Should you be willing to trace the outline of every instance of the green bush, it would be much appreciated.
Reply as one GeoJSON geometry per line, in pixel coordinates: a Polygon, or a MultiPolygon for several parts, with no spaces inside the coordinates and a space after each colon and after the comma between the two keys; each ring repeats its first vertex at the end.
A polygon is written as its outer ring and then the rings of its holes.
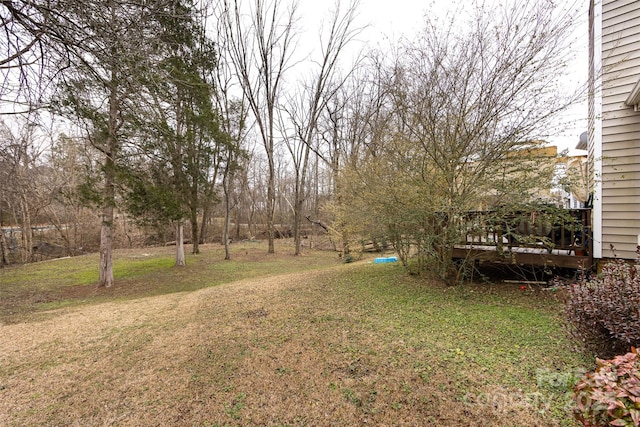
{"type": "Polygon", "coordinates": [[[640,359],[635,348],[631,352],[624,355],[618,356],[611,360],[603,360],[597,359],[598,368],[593,372],[589,372],[575,385],[575,400],[574,415],[586,427],[614,426],[625,426],[636,427],[640,426],[640,359]]]}
{"type": "Polygon", "coordinates": [[[633,265],[619,259],[614,259],[606,264],[599,276],[591,280],[582,279],[579,283],[572,284],[567,289],[564,308],[571,334],[582,343],[585,348],[600,357],[612,357],[617,354],[626,353],[631,346],[640,347],[640,263],[633,265]]]}

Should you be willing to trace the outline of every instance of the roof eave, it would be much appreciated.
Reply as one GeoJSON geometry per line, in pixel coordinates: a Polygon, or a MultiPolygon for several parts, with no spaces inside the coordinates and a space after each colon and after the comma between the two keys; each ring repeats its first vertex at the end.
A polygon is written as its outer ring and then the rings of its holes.
{"type": "Polygon", "coordinates": [[[632,90],[627,98],[625,102],[626,105],[634,108],[634,111],[640,111],[640,78],[635,84],[632,90]]]}

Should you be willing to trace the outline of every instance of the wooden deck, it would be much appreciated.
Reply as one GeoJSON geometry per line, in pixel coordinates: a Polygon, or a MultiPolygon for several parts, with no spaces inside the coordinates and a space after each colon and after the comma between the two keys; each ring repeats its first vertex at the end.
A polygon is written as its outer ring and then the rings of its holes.
{"type": "Polygon", "coordinates": [[[591,230],[591,209],[572,209],[560,211],[560,220],[556,214],[553,223],[545,219],[545,212],[516,212],[505,216],[493,211],[476,211],[468,212],[463,219],[467,232],[463,240],[454,248],[453,257],[457,259],[471,259],[483,262],[556,267],[579,269],[584,268],[591,268],[593,264],[591,230]]]}

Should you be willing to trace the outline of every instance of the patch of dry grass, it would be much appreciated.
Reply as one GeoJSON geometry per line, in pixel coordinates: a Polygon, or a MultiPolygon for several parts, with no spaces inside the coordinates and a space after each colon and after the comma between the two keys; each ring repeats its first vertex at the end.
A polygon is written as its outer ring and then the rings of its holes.
{"type": "Polygon", "coordinates": [[[89,304],[57,310],[29,322],[0,325],[0,425],[154,426],[159,425],[237,426],[332,425],[544,426],[561,425],[562,417],[529,400],[537,389],[533,367],[567,369],[579,361],[570,352],[558,329],[553,329],[555,302],[497,287],[448,289],[405,275],[399,267],[366,264],[326,265],[326,269],[247,279],[189,292],[89,304]],[[523,331],[524,337],[510,336],[511,321],[526,330],[534,325],[542,331],[523,331]]]}
{"type": "Polygon", "coordinates": [[[310,270],[335,265],[339,262],[336,254],[329,251],[308,251],[306,256],[296,257],[292,255],[293,251],[292,242],[286,240],[278,242],[278,254],[267,255],[265,245],[258,242],[252,242],[231,245],[232,260],[224,260],[224,248],[218,244],[200,245],[201,253],[197,255],[187,254],[187,267],[174,268],[175,247],[157,247],[140,249],[118,250],[114,251],[114,273],[116,286],[109,288],[97,288],[98,272],[98,258],[96,254],[72,258],[54,259],[41,263],[22,265],[0,270],[0,322],[11,323],[39,318],[41,313],[56,308],[101,302],[196,290],[252,277],[259,277],[296,271],[310,270]]]}

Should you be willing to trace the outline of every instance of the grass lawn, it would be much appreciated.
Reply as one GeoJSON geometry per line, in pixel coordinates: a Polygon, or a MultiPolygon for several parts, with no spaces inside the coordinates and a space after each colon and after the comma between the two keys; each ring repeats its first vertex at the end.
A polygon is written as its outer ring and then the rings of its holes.
{"type": "Polygon", "coordinates": [[[97,256],[86,256],[0,270],[0,425],[165,426],[335,425],[534,426],[574,425],[566,411],[568,384],[576,371],[591,364],[571,347],[562,330],[559,303],[551,292],[537,289],[520,290],[518,285],[492,284],[446,287],[409,275],[397,264],[374,264],[366,260],[342,265],[333,252],[310,252],[304,257],[292,257],[290,247],[276,246],[278,255],[266,255],[266,244],[236,244],[232,261],[223,261],[221,246],[205,246],[202,255],[187,257],[187,268],[173,268],[171,248],[122,251],[116,252],[116,287],[96,290],[97,256]]]}

